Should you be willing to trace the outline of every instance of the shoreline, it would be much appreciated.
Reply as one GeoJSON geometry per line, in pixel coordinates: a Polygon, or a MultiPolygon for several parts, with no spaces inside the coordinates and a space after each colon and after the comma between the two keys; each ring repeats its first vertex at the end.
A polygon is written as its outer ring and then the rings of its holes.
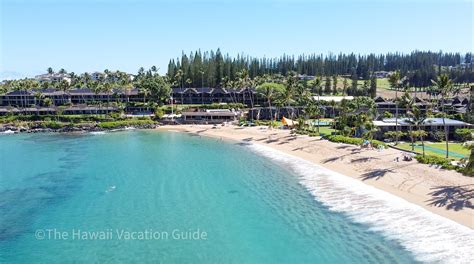
{"type": "Polygon", "coordinates": [[[20,134],[43,133],[79,133],[102,132],[107,132],[120,130],[135,129],[140,129],[149,130],[158,128],[160,126],[157,124],[147,124],[145,125],[139,125],[121,126],[113,128],[101,128],[97,126],[84,126],[74,127],[66,126],[62,128],[52,129],[54,128],[32,127],[18,127],[10,125],[0,125],[0,134],[20,134]]]}
{"type": "Polygon", "coordinates": [[[402,151],[389,148],[382,151],[374,150],[362,150],[357,146],[340,143],[335,143],[313,137],[301,135],[290,135],[290,130],[268,129],[264,127],[254,127],[218,126],[214,129],[212,125],[165,125],[155,129],[163,131],[192,133],[204,136],[223,139],[235,142],[246,142],[264,146],[307,161],[316,165],[351,178],[367,185],[396,196],[408,202],[421,207],[428,211],[458,223],[473,230],[474,226],[474,197],[465,193],[474,193],[474,179],[453,171],[438,169],[425,164],[420,164],[416,160],[408,162],[394,162],[395,157],[400,156],[402,151]]]}

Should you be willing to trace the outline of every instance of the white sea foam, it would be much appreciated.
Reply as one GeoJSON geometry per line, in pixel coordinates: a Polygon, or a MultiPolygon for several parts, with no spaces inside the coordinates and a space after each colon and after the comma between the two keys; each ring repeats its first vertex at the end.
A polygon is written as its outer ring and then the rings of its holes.
{"type": "Polygon", "coordinates": [[[7,131],[0,132],[0,134],[14,134],[17,132],[10,130],[5,130],[7,131]]]}
{"type": "Polygon", "coordinates": [[[107,133],[104,131],[93,131],[91,132],[90,133],[90,134],[97,135],[103,135],[107,133]]]}
{"type": "Polygon", "coordinates": [[[298,174],[300,183],[308,189],[316,199],[325,205],[331,210],[344,213],[356,222],[367,224],[373,230],[381,233],[389,239],[394,239],[414,254],[418,261],[442,263],[473,263],[474,235],[474,230],[459,224],[451,220],[432,213],[425,209],[384,191],[375,188],[357,180],[340,174],[297,157],[292,156],[265,146],[254,144],[248,144],[250,148],[256,152],[288,166],[298,174]]]}

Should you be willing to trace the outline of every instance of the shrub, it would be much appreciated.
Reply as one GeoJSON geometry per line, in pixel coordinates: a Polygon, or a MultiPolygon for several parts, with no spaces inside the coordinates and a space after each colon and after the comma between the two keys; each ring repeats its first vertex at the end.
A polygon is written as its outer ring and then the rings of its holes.
{"type": "Polygon", "coordinates": [[[383,117],[386,118],[392,118],[393,116],[393,114],[387,111],[386,110],[383,114],[383,117]]]}
{"type": "MultiPolygon", "coordinates": [[[[326,135],[322,138],[324,138],[332,142],[343,143],[357,145],[362,145],[364,141],[364,139],[360,138],[356,138],[348,137],[340,135],[326,135]]],[[[373,147],[378,148],[379,146],[383,146],[381,147],[386,148],[386,144],[380,141],[376,140],[371,140],[370,143],[371,143],[373,147]]]]}
{"type": "Polygon", "coordinates": [[[474,130],[473,130],[466,128],[462,128],[460,129],[456,129],[455,132],[456,138],[461,141],[468,141],[472,140],[472,134],[474,131],[474,130]]]}
{"type": "Polygon", "coordinates": [[[394,141],[397,137],[398,134],[398,139],[402,138],[405,134],[404,132],[400,131],[388,131],[383,134],[385,138],[390,139],[388,140],[394,141]]]}
{"type": "Polygon", "coordinates": [[[98,124],[98,127],[105,129],[111,129],[120,128],[128,126],[134,126],[145,125],[154,124],[154,121],[147,119],[149,120],[127,120],[119,121],[103,122],[98,124]]]}
{"type": "Polygon", "coordinates": [[[109,113],[109,115],[112,119],[116,120],[120,118],[120,113],[116,112],[113,112],[109,113]]]}
{"type": "Polygon", "coordinates": [[[429,134],[432,140],[437,141],[435,142],[440,142],[444,140],[445,138],[445,133],[442,131],[436,131],[434,132],[430,132],[429,134]]]}
{"type": "Polygon", "coordinates": [[[41,122],[40,125],[42,128],[59,129],[63,128],[63,127],[67,126],[67,124],[59,122],[52,121],[48,121],[46,122],[41,122]]]}
{"type": "Polygon", "coordinates": [[[310,137],[320,136],[320,134],[316,131],[314,131],[306,129],[297,129],[296,132],[298,134],[311,136],[310,137]]]}
{"type": "Polygon", "coordinates": [[[386,148],[387,147],[385,143],[381,141],[377,140],[371,140],[371,144],[376,148],[379,148],[377,147],[382,146],[384,148],[386,148]]]}
{"type": "Polygon", "coordinates": [[[163,117],[164,113],[164,112],[163,108],[159,107],[158,106],[155,110],[155,113],[154,113],[157,118],[161,119],[163,117]]]}
{"type": "Polygon", "coordinates": [[[451,164],[451,160],[444,158],[435,156],[427,155],[424,156],[420,155],[416,155],[415,158],[418,162],[425,164],[439,165],[440,167],[444,169],[462,171],[462,168],[455,166],[451,164]]]}

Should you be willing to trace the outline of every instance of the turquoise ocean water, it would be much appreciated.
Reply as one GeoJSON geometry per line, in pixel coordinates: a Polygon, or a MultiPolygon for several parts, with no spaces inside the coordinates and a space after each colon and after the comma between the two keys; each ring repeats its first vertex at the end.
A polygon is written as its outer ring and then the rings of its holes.
{"type": "Polygon", "coordinates": [[[176,263],[416,263],[416,254],[401,240],[391,238],[369,223],[354,220],[354,216],[332,208],[326,203],[319,201],[301,181],[295,170],[245,145],[180,133],[144,131],[128,131],[95,135],[91,134],[73,135],[62,134],[0,135],[0,263],[82,263],[153,262],[176,263]],[[143,237],[147,231],[153,236],[143,237]],[[195,237],[190,237],[189,232],[194,232],[195,237]],[[127,239],[126,234],[133,236],[127,239]]]}

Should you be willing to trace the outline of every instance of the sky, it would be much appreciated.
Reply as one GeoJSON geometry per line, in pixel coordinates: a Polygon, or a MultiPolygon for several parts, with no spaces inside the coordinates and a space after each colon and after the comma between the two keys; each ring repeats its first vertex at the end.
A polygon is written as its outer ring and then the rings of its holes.
{"type": "Polygon", "coordinates": [[[398,52],[407,53],[416,50],[428,50],[466,53],[473,51],[473,2],[469,0],[413,0],[351,0],[320,1],[300,0],[227,1],[207,0],[164,1],[128,0],[38,0],[34,1],[18,0],[0,0],[0,79],[24,77],[44,73],[48,67],[81,73],[86,71],[119,70],[136,73],[139,67],[158,66],[160,74],[166,73],[169,60],[180,56],[182,52],[188,53],[199,49],[203,51],[220,48],[222,52],[232,55],[242,54],[259,57],[277,57],[284,54],[293,55],[316,53],[375,53],[398,52]]]}

